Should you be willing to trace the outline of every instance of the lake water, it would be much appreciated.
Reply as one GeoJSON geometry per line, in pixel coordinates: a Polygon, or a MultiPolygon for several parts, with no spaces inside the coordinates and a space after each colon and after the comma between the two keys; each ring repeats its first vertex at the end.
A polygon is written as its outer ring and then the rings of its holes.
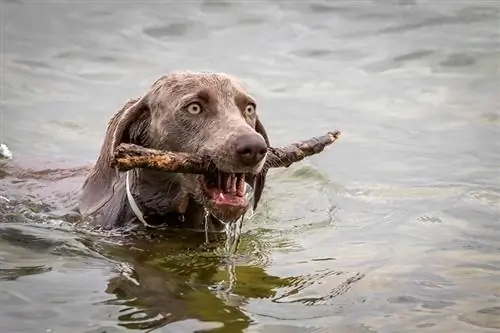
{"type": "Polygon", "coordinates": [[[0,202],[0,332],[291,332],[395,332],[500,332],[500,2],[483,0],[304,1],[55,1],[1,0],[2,139],[11,149],[15,158],[1,169],[0,194],[11,200],[0,202]],[[78,167],[95,161],[108,119],[130,98],[140,97],[157,77],[176,69],[224,71],[242,78],[259,101],[258,108],[274,147],[337,129],[343,133],[339,141],[321,153],[287,169],[272,170],[263,199],[255,215],[244,223],[242,239],[236,258],[226,261],[188,235],[171,232],[156,237],[91,234],[73,227],[71,213],[84,175],[75,170],[71,177],[49,181],[16,176],[9,171],[18,166],[36,169],[78,167]]]}

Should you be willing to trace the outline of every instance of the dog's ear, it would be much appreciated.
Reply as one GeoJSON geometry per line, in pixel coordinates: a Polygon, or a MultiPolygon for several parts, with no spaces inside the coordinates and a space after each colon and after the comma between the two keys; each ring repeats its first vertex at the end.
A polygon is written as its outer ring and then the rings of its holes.
{"type": "MultiPolygon", "coordinates": [[[[254,202],[253,209],[255,210],[257,207],[261,197],[265,184],[267,172],[267,169],[263,169],[256,177],[255,181],[254,196],[254,202]]],[[[255,129],[258,133],[262,135],[268,147],[270,146],[269,138],[265,129],[260,119],[257,117],[255,129]]]]}
{"type": "Polygon", "coordinates": [[[105,135],[97,161],[83,185],[79,208],[81,214],[86,215],[92,214],[98,210],[110,200],[114,191],[114,186],[118,178],[118,173],[111,166],[112,161],[116,147],[123,142],[130,142],[134,141],[131,132],[137,133],[143,124],[150,114],[147,95],[134,100],[129,100],[111,119],[108,123],[105,135]],[[135,128],[134,132],[131,130],[133,125],[135,128]]]}

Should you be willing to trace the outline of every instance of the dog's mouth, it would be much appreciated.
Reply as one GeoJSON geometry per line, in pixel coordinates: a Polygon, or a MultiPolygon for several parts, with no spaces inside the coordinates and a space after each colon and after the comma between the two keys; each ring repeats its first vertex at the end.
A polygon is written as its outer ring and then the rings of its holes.
{"type": "Polygon", "coordinates": [[[246,189],[245,174],[243,173],[227,173],[219,170],[214,171],[201,177],[202,188],[204,193],[208,200],[210,207],[214,212],[218,218],[225,220],[234,220],[240,217],[248,208],[249,202],[245,194],[246,189]]]}
{"type": "Polygon", "coordinates": [[[245,174],[241,173],[227,173],[217,170],[216,172],[209,174],[205,174],[202,178],[203,189],[205,193],[214,204],[219,205],[241,206],[245,206],[249,203],[245,196],[245,190],[246,186],[245,179],[245,174]]]}

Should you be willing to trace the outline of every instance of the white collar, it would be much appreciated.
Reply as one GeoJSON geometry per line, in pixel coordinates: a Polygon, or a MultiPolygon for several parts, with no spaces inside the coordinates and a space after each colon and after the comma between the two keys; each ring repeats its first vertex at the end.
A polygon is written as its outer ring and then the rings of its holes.
{"type": "Polygon", "coordinates": [[[131,170],[130,170],[126,172],[126,192],[127,198],[133,212],[138,219],[147,227],[154,227],[150,225],[145,221],[144,216],[142,212],[138,206],[131,192],[130,187],[130,181],[129,181],[131,170]]]}
{"type": "MultiPolygon", "coordinates": [[[[130,174],[133,170],[130,170],[126,172],[126,194],[128,202],[134,214],[144,226],[152,228],[158,228],[158,226],[154,226],[147,223],[142,212],[139,207],[131,192],[130,185],[130,174]]],[[[180,215],[181,221],[184,221],[184,215],[180,215]]]]}

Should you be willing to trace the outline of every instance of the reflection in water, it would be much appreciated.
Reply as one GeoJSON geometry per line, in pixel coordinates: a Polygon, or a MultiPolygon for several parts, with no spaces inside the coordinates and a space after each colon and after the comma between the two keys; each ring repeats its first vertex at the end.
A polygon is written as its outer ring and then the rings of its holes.
{"type": "Polygon", "coordinates": [[[315,298],[300,294],[322,279],[342,275],[342,272],[328,272],[306,276],[282,278],[270,275],[261,267],[238,262],[233,259],[225,259],[208,252],[189,252],[177,250],[175,254],[164,244],[148,245],[147,249],[141,248],[141,244],[128,244],[135,249],[128,252],[114,246],[101,246],[101,251],[111,258],[120,262],[118,275],[109,280],[106,292],[114,294],[116,298],[106,303],[124,306],[123,315],[118,318],[120,324],[130,328],[153,328],[194,317],[202,323],[219,323],[224,326],[213,332],[236,332],[251,325],[252,319],[241,309],[249,299],[267,299],[277,303],[300,303],[310,306],[323,303],[347,292],[352,284],[362,278],[360,274],[347,278],[343,277],[338,286],[327,295],[315,298]]]}
{"type": "Polygon", "coordinates": [[[249,326],[251,319],[239,307],[249,298],[273,298],[276,289],[287,285],[287,281],[266,274],[262,267],[245,265],[245,263],[238,263],[236,258],[220,257],[213,250],[225,243],[223,238],[218,239],[218,244],[212,243],[212,251],[204,248],[208,245],[201,241],[202,235],[186,234],[184,239],[170,238],[166,241],[163,237],[145,240],[142,238],[132,242],[129,238],[123,244],[105,243],[100,240],[93,247],[98,247],[101,254],[118,263],[118,273],[109,280],[106,291],[116,296],[105,303],[123,306],[122,313],[118,319],[119,324],[128,328],[143,329],[158,327],[179,321],[195,318],[202,323],[218,323],[219,328],[213,332],[235,332],[249,326]]]}

